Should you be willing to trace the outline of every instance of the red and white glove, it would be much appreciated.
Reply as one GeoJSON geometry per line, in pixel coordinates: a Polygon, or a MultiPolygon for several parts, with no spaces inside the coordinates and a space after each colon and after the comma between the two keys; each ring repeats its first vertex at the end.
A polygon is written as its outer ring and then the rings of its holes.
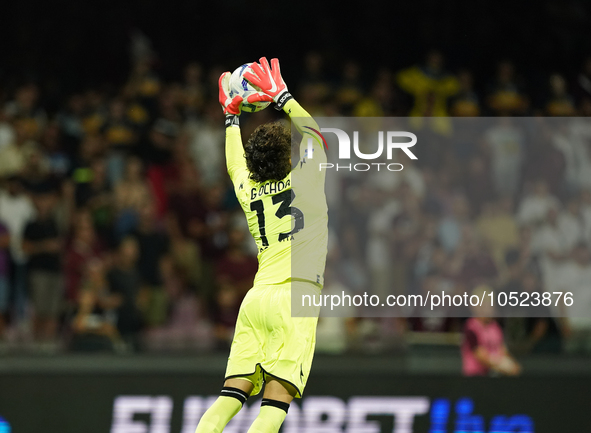
{"type": "MultiPolygon", "coordinates": [[[[219,101],[227,118],[225,122],[226,126],[237,125],[239,124],[238,117],[241,113],[243,99],[239,94],[231,98],[230,95],[229,83],[231,75],[231,72],[224,72],[219,79],[219,101]]],[[[269,96],[260,92],[249,95],[247,98],[247,102],[251,103],[258,102],[271,102],[273,99],[269,96]]]]}
{"type": "Polygon", "coordinates": [[[218,82],[219,86],[219,101],[222,106],[224,114],[226,115],[226,127],[239,124],[238,117],[240,115],[243,98],[239,95],[234,96],[234,98],[230,98],[229,82],[231,74],[230,72],[224,72],[220,77],[218,82]]]}
{"type": "Polygon", "coordinates": [[[280,111],[287,101],[293,98],[287,89],[287,87],[281,75],[279,63],[277,57],[271,60],[272,69],[264,56],[263,57],[259,59],[260,64],[252,63],[250,67],[254,74],[249,71],[245,72],[244,76],[251,84],[260,88],[261,92],[271,97],[276,104],[275,108],[280,111]]]}

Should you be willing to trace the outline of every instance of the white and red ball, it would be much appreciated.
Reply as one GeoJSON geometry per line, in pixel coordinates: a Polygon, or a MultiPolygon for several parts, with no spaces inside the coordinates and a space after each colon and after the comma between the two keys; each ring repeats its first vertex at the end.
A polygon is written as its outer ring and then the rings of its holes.
{"type": "Polygon", "coordinates": [[[231,75],[229,83],[230,91],[230,99],[239,94],[243,98],[242,111],[247,112],[255,112],[260,111],[269,106],[270,102],[261,102],[249,103],[247,100],[248,96],[254,93],[258,93],[260,89],[248,82],[244,76],[244,73],[248,71],[254,73],[250,67],[251,63],[247,63],[235,69],[231,75]]]}

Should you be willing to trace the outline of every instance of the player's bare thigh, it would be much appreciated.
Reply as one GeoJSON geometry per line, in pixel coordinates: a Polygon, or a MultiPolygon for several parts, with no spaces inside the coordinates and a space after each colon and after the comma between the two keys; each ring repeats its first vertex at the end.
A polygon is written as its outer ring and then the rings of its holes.
{"type": "Polygon", "coordinates": [[[254,387],[254,386],[249,380],[240,378],[229,378],[231,379],[227,379],[224,383],[224,387],[231,387],[239,389],[245,392],[246,392],[249,396],[252,391],[254,387]]]}
{"type": "Polygon", "coordinates": [[[280,380],[273,378],[268,377],[266,381],[263,397],[267,399],[275,400],[290,404],[293,399],[297,393],[297,390],[290,384],[280,380]]]}

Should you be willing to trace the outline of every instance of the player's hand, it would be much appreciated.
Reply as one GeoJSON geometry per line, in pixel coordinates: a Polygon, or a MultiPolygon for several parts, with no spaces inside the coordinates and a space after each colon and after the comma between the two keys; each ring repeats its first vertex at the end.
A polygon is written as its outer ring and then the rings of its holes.
{"type": "Polygon", "coordinates": [[[276,104],[276,108],[280,110],[286,102],[292,98],[282,77],[278,59],[275,58],[271,60],[272,68],[265,57],[259,59],[260,64],[255,62],[251,64],[251,71],[245,71],[244,76],[251,84],[260,88],[263,93],[271,97],[276,104]]]}
{"type": "Polygon", "coordinates": [[[222,106],[225,116],[239,116],[241,112],[241,108],[243,99],[240,95],[237,95],[232,98],[230,96],[229,84],[231,73],[229,72],[224,72],[220,77],[218,82],[219,86],[219,101],[222,106]]]}
{"type": "MultiPolygon", "coordinates": [[[[243,99],[240,95],[237,95],[233,98],[230,97],[229,83],[231,75],[231,72],[224,72],[219,79],[219,101],[223,108],[224,114],[227,116],[240,116],[243,99]]],[[[261,92],[257,92],[249,95],[247,98],[247,102],[251,103],[260,102],[274,102],[272,97],[261,92]]]]}

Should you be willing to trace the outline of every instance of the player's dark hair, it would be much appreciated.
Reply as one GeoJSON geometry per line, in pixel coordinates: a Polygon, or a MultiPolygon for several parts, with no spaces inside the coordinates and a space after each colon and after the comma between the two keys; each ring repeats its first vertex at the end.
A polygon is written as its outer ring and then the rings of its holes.
{"type": "Polygon", "coordinates": [[[255,129],[244,147],[247,167],[250,173],[250,178],[257,183],[265,182],[269,180],[279,181],[287,176],[291,170],[291,135],[289,130],[280,122],[275,122],[261,125],[255,129]]]}

